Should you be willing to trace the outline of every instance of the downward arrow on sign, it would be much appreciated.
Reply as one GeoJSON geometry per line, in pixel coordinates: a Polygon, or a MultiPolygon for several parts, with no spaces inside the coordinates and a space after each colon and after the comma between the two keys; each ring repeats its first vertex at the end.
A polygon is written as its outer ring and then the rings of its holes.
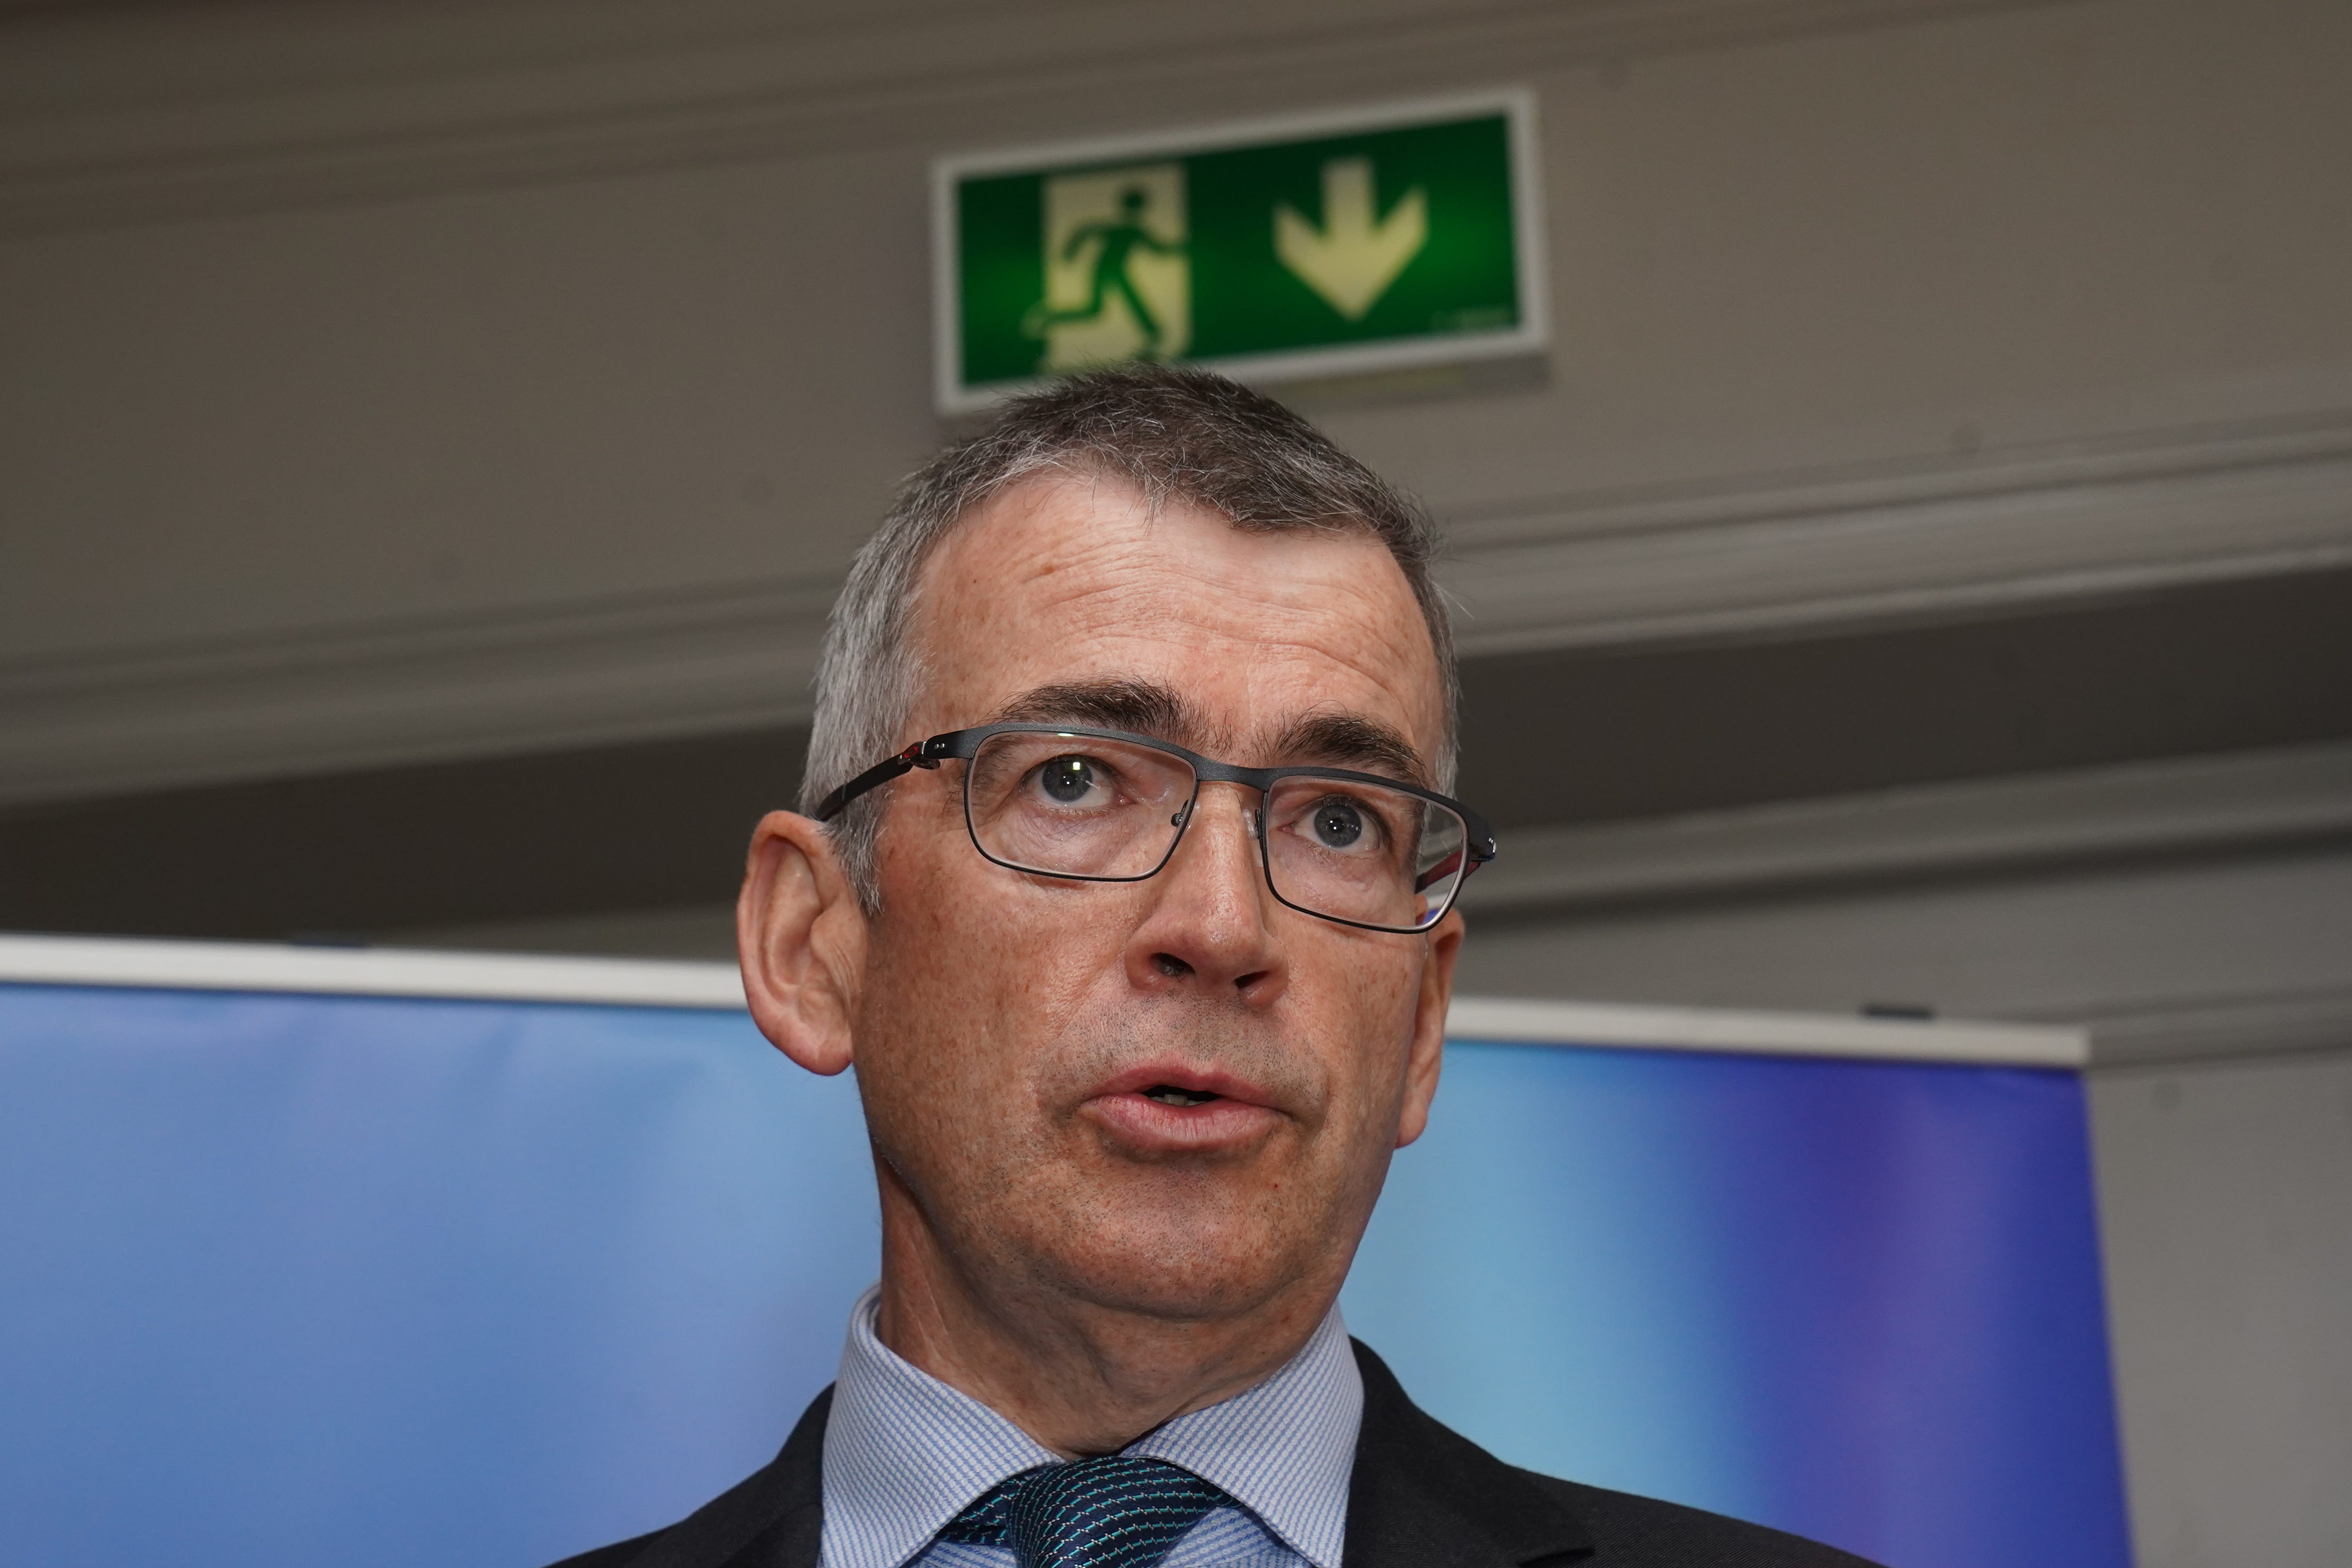
{"type": "Polygon", "coordinates": [[[1370,159],[1354,158],[1328,161],[1322,168],[1324,225],[1319,230],[1287,204],[1277,204],[1274,213],[1276,251],[1282,262],[1349,321],[1359,320],[1369,310],[1427,240],[1426,193],[1417,186],[1399,201],[1384,221],[1374,222],[1373,170],[1370,159]]]}

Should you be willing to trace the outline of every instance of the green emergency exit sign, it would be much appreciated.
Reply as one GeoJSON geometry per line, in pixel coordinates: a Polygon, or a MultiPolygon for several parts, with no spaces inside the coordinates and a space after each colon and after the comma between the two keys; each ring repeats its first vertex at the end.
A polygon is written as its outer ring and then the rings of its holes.
{"type": "Polygon", "coordinates": [[[1134,359],[1199,362],[1257,382],[1337,376],[1538,352],[1546,342],[1531,97],[1514,92],[941,160],[934,171],[938,401],[945,413],[967,412],[1056,374],[1134,359]]]}

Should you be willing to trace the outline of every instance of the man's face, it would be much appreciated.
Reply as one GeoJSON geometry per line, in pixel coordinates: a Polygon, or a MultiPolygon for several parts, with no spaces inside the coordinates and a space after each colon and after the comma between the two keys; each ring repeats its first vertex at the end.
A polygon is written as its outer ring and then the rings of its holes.
{"type": "MultiPolygon", "coordinates": [[[[859,1079],[876,1143],[950,1258],[984,1289],[1045,1292],[1172,1319],[1214,1318],[1263,1307],[1286,1290],[1319,1297],[1342,1278],[1396,1145],[1418,1134],[1434,1085],[1436,1031],[1461,927],[1454,915],[1424,937],[1355,931],[1280,906],[1267,889],[1246,819],[1255,793],[1208,783],[1175,856],[1157,877],[1131,884],[1087,883],[1026,875],[984,860],[966,835],[961,762],[892,783],[877,855],[883,910],[872,925],[855,1040],[859,1079]]],[[[1365,531],[1246,534],[1215,513],[1171,503],[1156,516],[1123,484],[1062,475],[1017,486],[982,509],[926,565],[918,616],[925,691],[905,739],[1008,719],[1147,730],[1219,760],[1255,765],[1321,763],[1402,775],[1443,744],[1439,674],[1419,606],[1384,546],[1365,531]]]]}

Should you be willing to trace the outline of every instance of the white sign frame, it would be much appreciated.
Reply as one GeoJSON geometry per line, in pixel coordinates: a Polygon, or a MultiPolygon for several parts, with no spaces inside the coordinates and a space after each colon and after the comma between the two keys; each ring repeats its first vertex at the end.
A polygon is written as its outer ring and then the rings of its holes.
{"type": "Polygon", "coordinates": [[[931,165],[934,386],[938,412],[950,417],[984,411],[1005,398],[1051,383],[1044,376],[968,388],[961,384],[961,251],[956,192],[963,178],[1202,153],[1265,142],[1409,127],[1497,112],[1507,120],[1513,197],[1518,321],[1512,327],[1402,341],[1184,361],[1255,384],[1343,377],[1541,354],[1549,348],[1549,302],[1536,94],[1523,87],[1404,100],[943,156],[931,165]]]}

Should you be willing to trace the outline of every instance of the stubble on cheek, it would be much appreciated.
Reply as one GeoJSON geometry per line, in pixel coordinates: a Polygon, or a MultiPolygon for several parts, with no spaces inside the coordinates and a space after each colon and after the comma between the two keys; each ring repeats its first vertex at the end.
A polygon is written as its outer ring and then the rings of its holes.
{"type": "MultiPolygon", "coordinates": [[[[1015,1237],[1018,1217],[1036,1204],[1037,1184],[1059,1163],[1056,1134],[1039,1096],[1040,1036],[1049,1040],[1082,1011],[1084,996],[1062,976],[1076,966],[1037,961],[1022,931],[1009,928],[996,900],[977,899],[950,878],[940,887],[892,902],[869,952],[868,987],[856,1026],[859,1079],[873,1143],[953,1254],[976,1260],[993,1258],[1015,1237]]],[[[1053,928],[1066,936],[1075,909],[1053,928]]]]}
{"type": "Polygon", "coordinates": [[[1265,1021],[1208,1018],[1186,1003],[1157,999],[1131,1005],[1118,1018],[1081,1020],[1042,1050],[1033,1104],[1042,1160],[1004,1189],[1012,1200],[997,1221],[1018,1237],[1042,1281],[1101,1304],[1176,1317],[1207,1316],[1247,1309],[1309,1268],[1318,1251],[1347,1163],[1334,1135],[1330,1089],[1314,1055],[1281,1039],[1265,1021]],[[1171,1058],[1250,1080],[1277,1110],[1263,1133],[1232,1148],[1182,1152],[1137,1148],[1087,1109],[1099,1086],[1142,1063],[1171,1058]]]}
{"type": "Polygon", "coordinates": [[[1004,896],[954,884],[951,875],[923,895],[894,900],[877,929],[858,1032],[858,1074],[875,1145],[948,1254],[972,1281],[1012,1292],[1047,1291],[1177,1318],[1240,1310],[1303,1277],[1343,1269],[1385,1170],[1396,1117],[1391,1071],[1355,1057],[1391,1007],[1351,979],[1347,1004],[1279,1018],[1181,994],[1142,994],[1129,987],[1118,946],[1125,931],[1099,889],[1066,883],[1004,896]],[[1171,1059],[1251,1081],[1280,1112],[1263,1138],[1212,1153],[1150,1152],[1127,1144],[1086,1109],[1103,1084],[1139,1065],[1171,1059]],[[1316,1027],[1349,1041],[1298,1037],[1316,1027]]]}
{"type": "Polygon", "coordinates": [[[1352,1235],[1370,1200],[1361,1183],[1362,1109],[1336,1095],[1320,1055],[1282,1038],[1267,1019],[1219,1020],[1181,998],[1134,999],[1108,1007],[1019,984],[970,1003],[970,1025],[951,1031],[909,991],[877,1016],[876,1060],[860,1068],[875,1142],[946,1249],[971,1275],[1008,1291],[1044,1290],[1117,1308],[1181,1318],[1243,1310],[1323,1264],[1338,1229],[1352,1235]],[[1138,1064],[1171,1057],[1249,1079],[1281,1110],[1263,1137],[1230,1150],[1182,1154],[1135,1150],[1087,1111],[1100,1085],[1138,1064]]]}

